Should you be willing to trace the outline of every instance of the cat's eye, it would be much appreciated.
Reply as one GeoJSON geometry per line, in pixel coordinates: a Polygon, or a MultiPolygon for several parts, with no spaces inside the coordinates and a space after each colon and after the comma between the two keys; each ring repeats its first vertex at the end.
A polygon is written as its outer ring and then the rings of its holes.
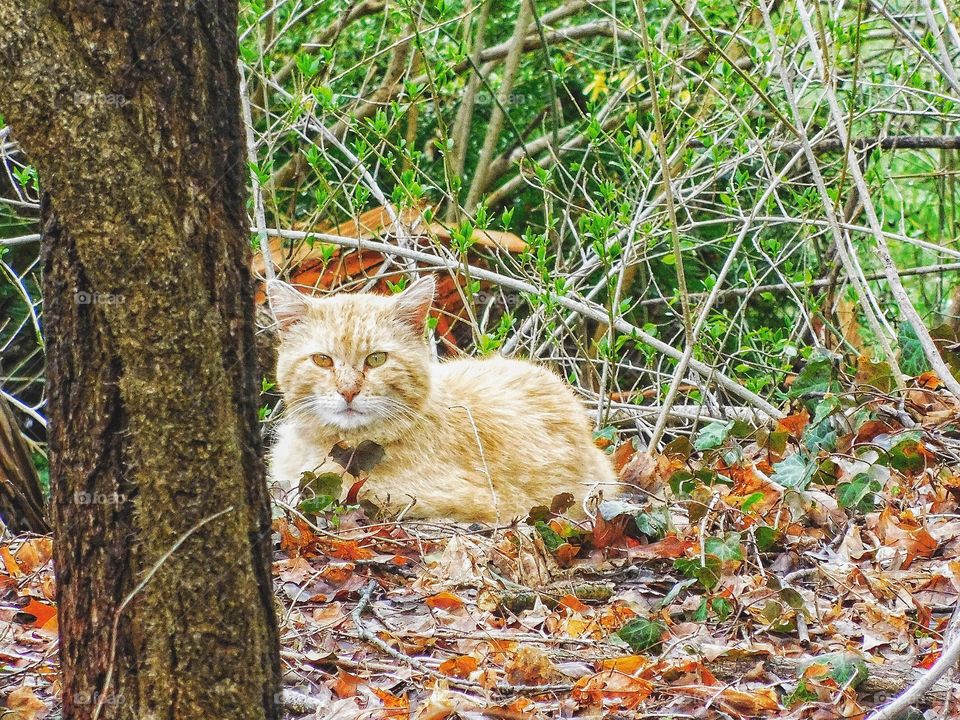
{"type": "Polygon", "coordinates": [[[323,354],[318,353],[312,355],[311,359],[315,365],[319,367],[326,368],[330,368],[333,364],[333,360],[330,356],[323,354]]]}
{"type": "Polygon", "coordinates": [[[379,367],[385,363],[387,358],[387,353],[382,351],[378,351],[367,356],[366,361],[366,366],[373,368],[379,367]]]}

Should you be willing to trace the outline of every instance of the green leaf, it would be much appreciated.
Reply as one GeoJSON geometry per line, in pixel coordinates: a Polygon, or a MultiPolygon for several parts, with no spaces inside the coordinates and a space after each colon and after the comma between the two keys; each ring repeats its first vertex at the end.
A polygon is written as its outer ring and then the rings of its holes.
{"type": "Polygon", "coordinates": [[[840,399],[836,395],[824,398],[817,403],[813,420],[811,422],[811,426],[818,425],[831,415],[840,405],[840,399]]]}
{"type": "Polygon", "coordinates": [[[830,358],[821,358],[808,362],[794,381],[787,396],[795,398],[814,393],[838,393],[841,389],[840,384],[835,378],[834,364],[830,358]]]}
{"type": "Polygon", "coordinates": [[[540,535],[548,549],[552,552],[562,545],[566,543],[565,539],[556,532],[544,521],[538,519],[534,526],[537,531],[540,535]]]}
{"type": "Polygon", "coordinates": [[[761,492],[756,492],[748,496],[741,505],[741,510],[745,513],[749,511],[752,506],[764,499],[765,495],[761,492]]]}
{"type": "Polygon", "coordinates": [[[778,537],[778,533],[774,528],[767,526],[762,526],[755,529],[754,534],[758,548],[761,552],[765,552],[775,547],[778,537]]]}
{"type": "Polygon", "coordinates": [[[921,434],[917,431],[905,433],[897,438],[896,442],[891,448],[888,455],[890,464],[893,468],[901,472],[912,474],[920,472],[924,469],[926,462],[920,441],[921,434]]]}
{"type": "Polygon", "coordinates": [[[884,361],[875,362],[865,358],[861,358],[858,365],[857,381],[858,385],[876,389],[881,392],[888,393],[894,389],[895,385],[893,374],[890,364],[884,361]]]}
{"type": "Polygon", "coordinates": [[[710,605],[713,612],[721,622],[728,618],[732,612],[732,605],[724,598],[718,598],[720,597],[711,599],[710,605]]]}
{"type": "Polygon", "coordinates": [[[327,495],[321,495],[304,500],[299,503],[298,509],[303,513],[307,515],[316,515],[324,511],[337,501],[334,497],[327,495]]]}
{"type": "Polygon", "coordinates": [[[826,665],[829,669],[829,676],[842,687],[850,687],[854,689],[869,677],[868,667],[861,657],[853,653],[838,652],[822,655],[800,665],[799,670],[803,672],[812,665],[826,665]]]}
{"type": "Polygon", "coordinates": [[[805,681],[801,680],[793,691],[783,699],[785,707],[792,707],[796,705],[816,700],[817,696],[815,692],[809,689],[805,681]]]}
{"type": "Polygon", "coordinates": [[[825,420],[816,424],[812,424],[804,431],[803,440],[805,448],[811,452],[816,453],[820,451],[831,451],[836,448],[838,437],[837,432],[833,429],[829,420],[825,420]]]}
{"type": "Polygon", "coordinates": [[[666,516],[666,508],[664,507],[662,512],[657,511],[647,512],[643,512],[635,516],[634,520],[639,532],[651,539],[660,539],[664,537],[669,526],[669,520],[666,516]]]}
{"type": "Polygon", "coordinates": [[[812,478],[816,467],[814,463],[810,462],[800,453],[794,453],[781,462],[774,464],[774,472],[770,479],[785,487],[792,488],[802,491],[806,489],[812,478]]]}
{"type": "Polygon", "coordinates": [[[688,496],[695,486],[694,476],[689,470],[683,469],[679,469],[671,475],[668,482],[674,494],[680,497],[688,496]]]}
{"type": "Polygon", "coordinates": [[[705,623],[709,615],[707,597],[702,597],[693,617],[694,621],[698,623],[705,623]]]}
{"type": "Polygon", "coordinates": [[[681,572],[688,577],[695,578],[705,589],[709,590],[716,586],[721,576],[722,570],[722,563],[718,558],[712,555],[707,555],[702,565],[699,559],[677,558],[674,563],[674,568],[681,572]]]}
{"type": "Polygon", "coordinates": [[[658,649],[661,644],[667,629],[663,623],[643,618],[634,618],[623,627],[615,634],[622,640],[635,652],[640,653],[658,649]]]}
{"type": "Polygon", "coordinates": [[[869,509],[873,506],[873,502],[864,503],[865,499],[871,494],[880,490],[881,486],[879,482],[871,478],[866,474],[859,474],[849,482],[837,484],[836,493],[837,501],[840,506],[846,508],[852,508],[869,509]]]}
{"type": "Polygon", "coordinates": [[[663,447],[663,456],[679,458],[685,461],[692,455],[694,448],[686,436],[680,436],[663,447]]]}
{"type": "Polygon", "coordinates": [[[722,445],[728,436],[734,425],[733,421],[723,422],[714,422],[706,426],[699,431],[694,441],[694,447],[698,450],[705,450],[714,449],[722,445]]]}
{"type": "Polygon", "coordinates": [[[342,491],[343,478],[340,474],[332,472],[328,472],[317,474],[311,471],[306,471],[301,474],[299,486],[302,495],[308,489],[315,497],[328,496],[338,499],[340,498],[342,491]]]}
{"type": "Polygon", "coordinates": [[[909,375],[916,376],[931,369],[922,347],[915,331],[909,323],[903,322],[898,329],[898,340],[900,348],[900,365],[902,370],[909,375]]]}
{"type": "Polygon", "coordinates": [[[741,542],[741,534],[737,532],[727,534],[726,538],[714,537],[709,537],[704,542],[704,549],[705,553],[712,555],[723,561],[743,560],[743,554],[740,546],[741,542]]]}

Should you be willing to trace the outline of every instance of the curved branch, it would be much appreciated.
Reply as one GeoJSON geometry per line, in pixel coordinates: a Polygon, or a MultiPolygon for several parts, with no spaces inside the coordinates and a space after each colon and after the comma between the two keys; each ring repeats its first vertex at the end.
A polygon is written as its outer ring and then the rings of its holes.
{"type": "MultiPolygon", "coordinates": [[[[375,241],[327,234],[285,230],[272,228],[267,230],[268,234],[286,239],[303,240],[309,237],[319,241],[360,250],[371,250],[390,255],[396,255],[408,258],[432,267],[455,271],[463,268],[462,262],[415,250],[375,241]]],[[[688,366],[701,377],[711,379],[728,393],[755,407],[773,419],[782,419],[785,414],[765,400],[707,364],[691,359],[688,366]]],[[[683,353],[622,319],[614,319],[613,326],[616,331],[630,336],[672,359],[679,361],[683,353]]],[[[475,266],[468,266],[471,278],[491,282],[515,291],[540,296],[544,291],[530,283],[475,266]]],[[[609,314],[605,308],[595,303],[559,296],[551,299],[558,305],[596,322],[606,325],[611,321],[609,314]]]]}

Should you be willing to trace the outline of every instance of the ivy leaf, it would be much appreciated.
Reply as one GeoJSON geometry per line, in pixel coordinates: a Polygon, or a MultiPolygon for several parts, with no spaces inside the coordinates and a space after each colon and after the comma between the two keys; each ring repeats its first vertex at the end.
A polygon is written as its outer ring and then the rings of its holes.
{"type": "Polygon", "coordinates": [[[669,528],[669,521],[664,508],[664,512],[642,512],[634,517],[635,523],[639,532],[648,537],[654,539],[662,539],[669,528]]]}
{"type": "Polygon", "coordinates": [[[733,421],[723,422],[713,422],[701,429],[698,433],[694,441],[694,448],[701,451],[705,450],[714,449],[722,445],[727,438],[734,425],[733,421]]]}
{"type": "Polygon", "coordinates": [[[727,534],[726,538],[714,537],[707,538],[704,542],[704,549],[705,553],[712,555],[723,561],[743,560],[743,554],[740,546],[741,542],[741,537],[740,533],[735,532],[727,534]]]}
{"type": "Polygon", "coordinates": [[[865,356],[859,356],[858,361],[858,369],[856,381],[859,386],[873,388],[887,394],[892,391],[895,385],[892,370],[888,362],[882,361],[875,362],[865,356]]]}
{"type": "Polygon", "coordinates": [[[711,608],[718,620],[722,622],[728,618],[733,610],[732,605],[724,598],[718,597],[712,599],[710,603],[711,608]]]}
{"type": "Polygon", "coordinates": [[[915,474],[923,471],[926,463],[924,448],[920,440],[920,433],[915,431],[902,434],[890,449],[889,456],[890,465],[896,470],[909,474],[915,474]]]}
{"type": "Polygon", "coordinates": [[[306,471],[301,474],[299,486],[302,495],[307,490],[311,491],[315,497],[328,496],[337,499],[341,498],[343,479],[340,474],[333,472],[326,472],[318,474],[311,471],[306,471]]]}
{"type": "Polygon", "coordinates": [[[803,439],[804,447],[812,453],[816,453],[822,450],[827,452],[831,451],[836,447],[838,439],[838,434],[832,427],[829,421],[825,420],[816,424],[809,426],[804,433],[803,439]]]}
{"type": "Polygon", "coordinates": [[[797,398],[812,393],[822,394],[839,392],[841,388],[835,377],[835,369],[832,357],[822,355],[812,358],[801,371],[792,384],[788,393],[789,397],[797,398]]]}
{"type": "Polygon", "coordinates": [[[758,549],[762,552],[766,552],[775,546],[778,538],[778,532],[774,528],[767,526],[760,526],[755,530],[754,534],[758,549]]]}
{"type": "Polygon", "coordinates": [[[930,363],[927,359],[914,328],[908,323],[903,322],[898,329],[898,341],[900,348],[900,366],[905,373],[912,376],[917,376],[931,369],[930,363]]]}
{"type": "Polygon", "coordinates": [[[615,634],[622,640],[635,652],[640,653],[659,649],[667,629],[663,623],[643,618],[634,618],[623,627],[615,634]]]}
{"type": "Polygon", "coordinates": [[[814,463],[808,462],[801,453],[794,453],[782,461],[773,465],[774,471],[771,479],[783,486],[801,491],[806,489],[812,478],[816,467],[814,463]]]}
{"type": "Polygon", "coordinates": [[[869,677],[869,672],[866,664],[862,658],[856,654],[837,652],[823,655],[801,664],[800,669],[805,677],[822,674],[822,670],[841,687],[850,687],[854,689],[869,677]],[[820,668],[821,672],[810,673],[812,668],[820,668]]]}
{"type": "Polygon", "coordinates": [[[846,508],[854,508],[869,509],[874,503],[864,503],[865,498],[872,493],[881,490],[880,483],[866,474],[861,474],[856,476],[849,482],[839,484],[836,489],[837,501],[840,506],[846,508]]]}
{"type": "Polygon", "coordinates": [[[839,407],[840,402],[838,396],[823,397],[823,399],[817,403],[813,420],[811,424],[813,426],[819,425],[839,407]]]}
{"type": "Polygon", "coordinates": [[[716,586],[721,576],[721,562],[716,556],[709,554],[705,557],[705,562],[701,564],[700,559],[677,558],[674,562],[674,568],[681,572],[686,576],[698,580],[705,589],[709,590],[716,586]]]}

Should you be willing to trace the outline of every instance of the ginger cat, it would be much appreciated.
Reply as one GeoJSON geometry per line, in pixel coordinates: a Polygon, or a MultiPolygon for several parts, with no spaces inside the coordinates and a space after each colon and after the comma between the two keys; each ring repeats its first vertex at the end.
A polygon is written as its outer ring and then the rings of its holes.
{"type": "Polygon", "coordinates": [[[567,384],[551,372],[533,363],[496,357],[435,362],[423,333],[434,292],[434,279],[426,275],[398,295],[344,294],[314,299],[277,280],[268,285],[269,300],[281,330],[276,377],[287,404],[271,454],[270,477],[273,493],[295,501],[303,471],[343,471],[327,454],[339,440],[354,446],[367,439],[382,446],[386,454],[370,471],[361,493],[393,508],[403,508],[416,499],[406,516],[484,522],[508,521],[566,491],[574,495],[578,504],[599,483],[608,497],[615,494],[615,474],[607,456],[593,444],[586,413],[567,384]]]}

